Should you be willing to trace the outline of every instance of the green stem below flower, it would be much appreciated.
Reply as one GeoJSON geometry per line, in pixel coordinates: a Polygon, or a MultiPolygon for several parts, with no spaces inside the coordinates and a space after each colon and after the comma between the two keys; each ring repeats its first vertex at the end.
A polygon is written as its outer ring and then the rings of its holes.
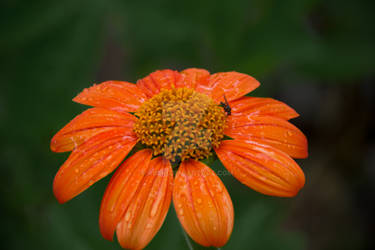
{"type": "Polygon", "coordinates": [[[184,238],[188,246],[189,250],[194,250],[193,246],[189,237],[186,233],[184,229],[181,227],[182,232],[184,236],[184,238]]]}

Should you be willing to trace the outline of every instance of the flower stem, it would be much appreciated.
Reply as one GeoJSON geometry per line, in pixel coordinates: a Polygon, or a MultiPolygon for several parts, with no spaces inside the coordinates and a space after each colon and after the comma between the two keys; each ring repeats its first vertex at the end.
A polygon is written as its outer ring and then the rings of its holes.
{"type": "Polygon", "coordinates": [[[186,233],[184,229],[181,227],[182,232],[184,236],[184,238],[188,246],[189,250],[194,250],[194,249],[192,245],[191,241],[189,237],[186,233]]]}

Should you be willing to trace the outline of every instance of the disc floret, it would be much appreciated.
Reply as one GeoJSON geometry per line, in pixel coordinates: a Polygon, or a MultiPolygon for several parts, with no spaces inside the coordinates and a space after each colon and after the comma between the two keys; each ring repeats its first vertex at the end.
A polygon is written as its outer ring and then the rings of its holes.
{"type": "Polygon", "coordinates": [[[148,147],[153,148],[153,155],[162,155],[173,163],[186,160],[191,158],[198,160],[206,158],[211,154],[212,148],[218,147],[224,136],[223,132],[226,122],[226,114],[223,109],[218,105],[208,96],[187,88],[174,88],[170,90],[163,90],[159,93],[144,103],[135,113],[138,119],[135,125],[134,130],[138,137],[140,142],[148,147]]]}

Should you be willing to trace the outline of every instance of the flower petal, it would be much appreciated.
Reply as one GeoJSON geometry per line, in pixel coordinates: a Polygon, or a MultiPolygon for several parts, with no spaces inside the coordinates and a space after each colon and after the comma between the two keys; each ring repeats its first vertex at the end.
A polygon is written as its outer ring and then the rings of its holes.
{"type": "Polygon", "coordinates": [[[199,161],[190,160],[182,163],[176,175],[173,190],[173,201],[179,219],[184,229],[194,241],[204,246],[209,246],[222,247],[228,240],[232,231],[234,218],[232,201],[225,187],[221,181],[211,169],[199,161]]]}
{"type": "Polygon", "coordinates": [[[113,171],[121,162],[130,151],[136,143],[137,139],[135,136],[129,135],[126,134],[128,130],[127,128],[119,128],[101,133],[91,138],[76,148],[61,167],[55,177],[53,185],[53,190],[58,202],[63,203],[71,199],[89,187],[97,181],[101,179],[113,171]]]}
{"type": "Polygon", "coordinates": [[[165,70],[159,70],[152,73],[144,78],[137,81],[137,86],[149,97],[151,97],[156,94],[160,92],[161,89],[171,89],[172,87],[176,87],[176,83],[181,80],[181,74],[176,71],[175,71],[167,69],[165,70]]]}
{"type": "Polygon", "coordinates": [[[211,97],[218,102],[224,101],[224,95],[228,101],[231,101],[239,98],[245,95],[258,87],[260,84],[256,79],[248,75],[236,72],[224,72],[211,75],[209,79],[208,85],[203,85],[201,84],[197,86],[197,91],[206,94],[211,97]]]}
{"type": "Polygon", "coordinates": [[[112,240],[115,229],[117,232],[117,237],[122,247],[132,249],[142,249],[149,243],[160,228],[168,212],[171,200],[173,181],[173,175],[170,163],[161,157],[151,159],[152,154],[150,150],[143,150],[138,152],[127,160],[116,172],[112,178],[107,188],[102,202],[99,219],[101,232],[105,239],[112,240]]]}
{"type": "Polygon", "coordinates": [[[304,185],[305,181],[305,177],[304,174],[297,164],[286,154],[269,146],[235,140],[224,140],[219,148],[215,149],[216,153],[223,164],[229,171],[236,178],[242,183],[255,190],[261,193],[274,196],[287,197],[295,196],[304,185]]]}
{"type": "Polygon", "coordinates": [[[190,68],[184,70],[180,72],[182,76],[181,80],[176,83],[176,87],[179,88],[185,87],[186,88],[196,89],[196,86],[200,84],[201,85],[207,85],[210,74],[207,70],[194,68],[190,68]]]}
{"type": "Polygon", "coordinates": [[[106,108],[114,110],[120,112],[129,112],[136,111],[140,106],[147,98],[145,94],[138,88],[136,84],[131,83],[122,81],[107,81],[100,84],[85,89],[77,96],[73,100],[75,102],[91,106],[106,108]]]}
{"type": "Polygon", "coordinates": [[[299,116],[297,112],[293,109],[284,103],[271,98],[249,97],[246,96],[229,103],[233,116],[240,115],[250,115],[248,114],[256,115],[254,114],[261,115],[266,115],[275,116],[287,120],[294,118],[299,116]]]}
{"type": "Polygon", "coordinates": [[[123,217],[127,208],[132,201],[133,196],[137,193],[138,188],[141,187],[141,182],[149,166],[152,155],[152,150],[141,150],[130,157],[119,167],[111,179],[106,189],[101,205],[99,222],[100,226],[100,230],[104,238],[111,241],[118,223],[123,217]]]}
{"type": "Polygon", "coordinates": [[[132,115],[128,113],[119,113],[111,110],[100,108],[93,108],[85,111],[76,117],[64,127],[52,138],[50,147],[52,151],[57,152],[63,152],[72,150],[81,144],[88,139],[96,135],[105,131],[120,127],[128,128],[127,134],[131,134],[134,123],[136,118],[132,115]]]}
{"type": "Polygon", "coordinates": [[[271,116],[263,116],[253,115],[234,116],[229,116],[227,122],[228,126],[224,132],[227,135],[233,138],[269,145],[281,150],[294,158],[307,158],[308,152],[307,139],[301,131],[289,122],[283,119],[271,116]]]}

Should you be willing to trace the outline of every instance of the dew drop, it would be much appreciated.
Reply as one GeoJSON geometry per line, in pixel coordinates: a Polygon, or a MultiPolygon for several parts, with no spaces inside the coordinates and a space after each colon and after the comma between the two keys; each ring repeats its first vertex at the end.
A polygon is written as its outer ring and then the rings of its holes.
{"type": "Polygon", "coordinates": [[[150,229],[152,226],[152,224],[151,223],[147,223],[146,228],[150,229]]]}
{"type": "Polygon", "coordinates": [[[151,210],[150,213],[150,217],[154,217],[156,214],[158,206],[154,205],[151,210]]]}
{"type": "Polygon", "coordinates": [[[288,136],[291,136],[292,134],[291,130],[290,132],[289,130],[287,133],[288,136]]]}
{"type": "Polygon", "coordinates": [[[179,215],[181,215],[181,217],[184,213],[183,209],[180,209],[179,211],[179,215]]]}
{"type": "Polygon", "coordinates": [[[216,225],[215,227],[214,225],[213,230],[216,231],[217,229],[216,225]]]}
{"type": "Polygon", "coordinates": [[[75,173],[79,173],[79,169],[77,167],[75,170],[75,173]]]}
{"type": "Polygon", "coordinates": [[[130,212],[128,211],[125,216],[125,220],[127,223],[130,219],[130,215],[131,216],[130,212]]]}
{"type": "Polygon", "coordinates": [[[202,199],[198,198],[197,201],[198,204],[201,204],[202,203],[202,199]]]}
{"type": "Polygon", "coordinates": [[[216,191],[219,193],[220,193],[224,190],[223,189],[221,185],[217,185],[216,187],[216,191]]]}

